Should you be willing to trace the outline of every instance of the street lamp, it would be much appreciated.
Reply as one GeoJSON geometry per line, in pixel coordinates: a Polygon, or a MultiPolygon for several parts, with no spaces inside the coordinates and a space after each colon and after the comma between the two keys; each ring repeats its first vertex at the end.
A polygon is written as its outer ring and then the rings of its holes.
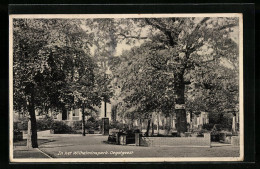
{"type": "MultiPolygon", "coordinates": [[[[105,95],[104,100],[104,117],[107,117],[107,104],[106,106],[107,100],[107,95],[105,95]]],[[[109,75],[112,74],[112,73],[109,68],[105,71],[105,79],[107,80],[109,75]]],[[[105,92],[107,92],[107,83],[105,86],[105,92]]]]}
{"type": "MultiPolygon", "coordinates": [[[[108,98],[107,93],[107,84],[105,84],[105,90],[106,94],[104,96],[104,118],[102,118],[102,135],[108,135],[109,133],[109,118],[107,118],[107,104],[106,106],[107,102],[106,104],[108,98]]],[[[110,73],[111,74],[113,73],[108,69],[110,68],[108,68],[105,73],[105,80],[107,80],[110,73]]]]}
{"type": "Polygon", "coordinates": [[[236,134],[239,130],[239,110],[235,108],[233,109],[226,109],[225,111],[229,113],[232,113],[233,116],[232,121],[232,132],[236,134]]]}

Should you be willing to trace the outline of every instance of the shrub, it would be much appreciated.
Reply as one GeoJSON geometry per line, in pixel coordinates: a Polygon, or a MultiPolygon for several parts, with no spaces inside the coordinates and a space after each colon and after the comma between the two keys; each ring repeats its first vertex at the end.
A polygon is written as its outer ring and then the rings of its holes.
{"type": "MultiPolygon", "coordinates": [[[[85,122],[85,128],[87,129],[91,129],[98,130],[100,125],[100,123],[99,125],[100,121],[95,121],[93,122],[88,120],[88,121],[85,122]]],[[[77,121],[73,122],[73,130],[81,130],[82,128],[82,119],[81,121],[77,121]]]]}
{"type": "Polygon", "coordinates": [[[102,120],[96,120],[95,123],[95,130],[99,130],[100,126],[102,126],[102,120]]]}
{"type": "Polygon", "coordinates": [[[117,121],[112,123],[109,125],[110,130],[111,129],[115,128],[118,129],[124,129],[125,127],[125,125],[124,124],[117,121]]]}
{"type": "Polygon", "coordinates": [[[90,121],[89,121],[85,124],[85,128],[88,129],[95,129],[96,127],[95,123],[94,123],[90,121]]]}
{"type": "Polygon", "coordinates": [[[207,124],[203,124],[202,129],[204,129],[209,130],[209,131],[213,129],[214,125],[215,124],[209,123],[207,124]]]}
{"type": "Polygon", "coordinates": [[[28,128],[28,118],[24,117],[21,118],[20,117],[18,122],[15,122],[18,124],[16,124],[18,129],[21,130],[27,130],[28,128]]]}
{"type": "Polygon", "coordinates": [[[165,126],[159,126],[160,131],[161,130],[164,130],[165,128],[165,126]]]}
{"type": "Polygon", "coordinates": [[[74,121],[73,124],[73,129],[76,130],[81,130],[82,128],[82,121],[74,121]]]}
{"type": "Polygon", "coordinates": [[[169,126],[165,126],[164,129],[166,130],[170,130],[172,128],[169,126]]]}
{"type": "MultiPolygon", "coordinates": [[[[53,122],[53,119],[50,117],[46,117],[42,119],[38,119],[36,122],[37,126],[37,130],[41,131],[42,130],[48,130],[50,129],[53,122]]],[[[18,124],[15,124],[17,128],[17,129],[22,130],[27,130],[28,128],[28,118],[21,118],[20,117],[19,122],[15,122],[18,124]]]]}
{"type": "Polygon", "coordinates": [[[197,137],[198,136],[199,137],[203,137],[204,135],[204,133],[208,133],[208,131],[204,129],[201,129],[198,133],[197,137]]]}
{"type": "Polygon", "coordinates": [[[56,121],[52,123],[51,128],[53,131],[54,129],[54,133],[57,134],[65,134],[74,133],[74,130],[69,126],[63,122],[61,121],[56,121]]]}
{"type": "Polygon", "coordinates": [[[19,122],[14,122],[13,125],[13,132],[15,133],[20,132],[20,129],[18,128],[19,122]]]}
{"type": "Polygon", "coordinates": [[[94,123],[95,122],[96,122],[95,118],[93,117],[91,117],[86,121],[94,123]]]}
{"type": "Polygon", "coordinates": [[[42,131],[43,130],[47,130],[51,129],[51,127],[54,122],[52,118],[50,117],[45,117],[47,118],[37,120],[37,130],[42,131]]]}

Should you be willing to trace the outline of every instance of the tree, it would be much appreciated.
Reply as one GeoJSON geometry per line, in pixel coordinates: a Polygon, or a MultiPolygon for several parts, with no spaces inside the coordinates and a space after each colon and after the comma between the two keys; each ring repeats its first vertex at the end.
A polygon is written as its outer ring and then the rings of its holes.
{"type": "MultiPolygon", "coordinates": [[[[71,69],[71,66],[77,66],[77,71],[91,72],[90,62],[86,62],[86,66],[76,60],[87,58],[90,60],[88,54],[90,48],[86,45],[92,36],[84,31],[78,26],[81,22],[80,20],[66,19],[13,19],[13,35],[14,39],[13,44],[13,54],[14,92],[14,109],[28,111],[30,116],[32,135],[31,134],[32,146],[34,148],[38,147],[37,140],[37,130],[35,113],[35,109],[46,109],[45,112],[47,112],[49,108],[63,109],[66,104],[72,104],[73,98],[70,93],[66,91],[69,85],[68,80],[74,79],[75,69],[71,69]]],[[[85,78],[85,80],[90,77],[91,82],[91,76],[85,77],[85,78]]],[[[81,84],[86,86],[86,83],[81,84]]]]}
{"type": "Polygon", "coordinates": [[[123,106],[124,108],[125,116],[129,116],[131,120],[135,119],[139,119],[148,118],[147,134],[149,133],[152,114],[155,112],[162,112],[166,117],[170,112],[171,114],[174,107],[174,95],[168,90],[172,84],[170,83],[173,77],[161,71],[157,71],[154,67],[151,66],[151,61],[149,55],[147,55],[149,47],[154,44],[149,43],[145,43],[138,47],[133,48],[129,51],[124,51],[121,57],[120,55],[121,60],[118,65],[114,66],[118,68],[114,70],[114,74],[116,78],[116,84],[113,84],[120,90],[121,96],[124,102],[123,106]]]}
{"type": "Polygon", "coordinates": [[[196,72],[200,74],[192,74],[195,76],[203,76],[203,78],[200,78],[201,82],[194,82],[193,85],[190,85],[187,90],[187,98],[186,96],[187,107],[189,110],[198,111],[204,111],[209,112],[210,123],[217,123],[219,124],[225,121],[221,120],[222,117],[225,117],[226,110],[234,109],[238,109],[239,101],[239,87],[238,72],[235,67],[225,64],[224,65],[212,63],[211,67],[206,68],[206,66],[200,69],[204,69],[196,72]]]}
{"type": "MultiPolygon", "coordinates": [[[[118,25],[116,31],[118,31],[117,36],[119,38],[137,40],[142,40],[148,43],[150,42],[149,48],[142,54],[146,54],[149,56],[150,60],[149,64],[159,72],[168,72],[173,74],[172,86],[171,88],[175,96],[175,104],[181,105],[185,105],[185,86],[194,82],[190,76],[193,72],[202,71],[198,69],[205,65],[209,65],[214,62],[219,64],[223,58],[232,62],[238,59],[237,43],[232,40],[231,33],[238,27],[238,18],[207,18],[155,18],[133,19],[131,21],[126,19],[117,20],[118,25]],[[133,32],[141,32],[142,29],[146,29],[146,37],[142,36],[141,33],[133,35],[133,32]],[[134,31],[130,31],[131,30],[126,28],[135,28],[134,31]],[[127,25],[122,30],[122,25],[127,25]]],[[[186,110],[184,109],[175,109],[177,120],[176,128],[179,134],[187,131],[186,110]]],[[[198,76],[196,78],[202,78],[198,76]]]]}

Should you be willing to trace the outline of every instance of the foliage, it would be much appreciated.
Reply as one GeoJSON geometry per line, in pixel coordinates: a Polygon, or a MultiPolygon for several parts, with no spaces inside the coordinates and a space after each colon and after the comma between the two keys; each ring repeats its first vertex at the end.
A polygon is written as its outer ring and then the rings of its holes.
{"type": "Polygon", "coordinates": [[[117,72],[114,73],[117,79],[117,86],[121,92],[121,96],[124,102],[122,106],[125,108],[121,112],[133,114],[134,119],[140,118],[146,114],[144,113],[151,113],[155,111],[164,111],[164,113],[168,113],[172,109],[174,105],[173,100],[173,94],[169,92],[167,96],[166,90],[168,89],[170,82],[172,78],[162,72],[158,72],[151,66],[146,54],[149,49],[145,43],[139,48],[133,48],[131,51],[123,53],[121,57],[122,59],[121,63],[118,67],[117,72]]]}
{"type": "MultiPolygon", "coordinates": [[[[145,117],[150,115],[154,112],[161,112],[166,116],[176,112],[178,132],[183,132],[187,130],[185,109],[174,110],[175,104],[185,104],[190,111],[208,111],[213,118],[214,124],[221,120],[222,116],[218,117],[214,114],[225,114],[225,108],[238,108],[238,41],[232,37],[238,31],[238,18],[218,18],[201,18],[197,17],[187,18],[172,17],[168,18],[103,19],[90,19],[86,20],[76,19],[13,19],[13,69],[14,107],[16,111],[29,112],[31,116],[36,116],[32,112],[36,109],[40,109],[42,113],[46,113],[51,108],[64,111],[65,107],[72,108],[92,109],[92,106],[100,106],[101,100],[109,103],[112,97],[122,103],[115,109],[123,117],[130,117],[131,120],[145,117]],[[130,51],[124,51],[116,57],[116,49],[119,43],[131,44],[130,51]],[[85,30],[81,25],[85,25],[85,30]]],[[[229,126],[229,121],[223,121],[223,125],[229,126]]]]}
{"type": "Polygon", "coordinates": [[[88,121],[85,125],[86,129],[97,129],[99,125],[96,124],[98,123],[93,122],[95,123],[88,121]]]}
{"type": "Polygon", "coordinates": [[[82,21],[73,19],[13,19],[13,77],[14,109],[20,111],[30,113],[32,123],[32,142],[37,148],[37,136],[36,132],[37,128],[35,117],[35,109],[39,109],[43,113],[47,113],[49,109],[54,109],[62,111],[66,108],[82,107],[83,102],[88,108],[92,104],[100,104],[98,93],[95,90],[95,78],[93,70],[95,66],[90,56],[90,51],[89,46],[93,40],[92,33],[88,33],[82,29],[80,25],[82,21]]]}
{"type": "Polygon", "coordinates": [[[112,129],[116,128],[117,129],[124,130],[128,128],[128,126],[127,125],[117,121],[116,122],[110,123],[109,128],[112,129]]]}
{"type": "Polygon", "coordinates": [[[37,128],[39,131],[44,130],[49,130],[54,122],[54,120],[52,118],[48,117],[45,118],[37,120],[37,128]]]}
{"type": "Polygon", "coordinates": [[[51,129],[54,130],[55,135],[56,134],[66,134],[73,133],[74,131],[72,128],[65,123],[61,121],[54,121],[51,126],[51,129]]]}
{"type": "Polygon", "coordinates": [[[210,123],[217,124],[218,124],[221,129],[224,130],[231,130],[232,126],[232,119],[233,115],[230,113],[222,112],[218,112],[216,113],[210,113],[209,115],[209,119],[210,123]]]}
{"type": "Polygon", "coordinates": [[[210,131],[213,129],[214,125],[215,124],[209,123],[207,124],[203,124],[202,128],[207,130],[210,131]]]}
{"type": "Polygon", "coordinates": [[[82,128],[82,121],[74,121],[73,124],[72,128],[75,130],[81,130],[82,128]]]}
{"type": "MultiPolygon", "coordinates": [[[[85,128],[88,129],[93,129],[98,130],[101,124],[100,125],[100,121],[96,120],[95,121],[89,120],[88,119],[86,123],[85,121],[85,128]]],[[[82,121],[74,121],[73,124],[73,130],[81,130],[82,128],[82,121]]]]}
{"type": "Polygon", "coordinates": [[[24,117],[20,118],[19,118],[18,122],[16,122],[14,123],[14,127],[16,127],[20,130],[27,130],[28,128],[28,118],[24,117]]]}
{"type": "Polygon", "coordinates": [[[15,122],[13,126],[13,131],[16,132],[17,130],[17,132],[21,130],[18,126],[19,122],[15,122]]]}
{"type": "MultiPolygon", "coordinates": [[[[232,38],[232,32],[237,30],[238,22],[238,18],[209,18],[156,18],[134,19],[130,21],[126,19],[121,19],[118,23],[119,30],[118,37],[125,39],[134,39],[138,40],[142,39],[143,43],[138,47],[134,48],[129,52],[123,52],[122,56],[122,60],[116,71],[119,77],[121,91],[125,96],[126,108],[134,107],[130,113],[135,114],[134,117],[141,112],[165,111],[161,109],[172,110],[175,103],[167,102],[167,96],[172,99],[168,99],[178,104],[186,104],[188,109],[201,111],[207,109],[208,112],[219,112],[227,107],[236,107],[238,103],[238,68],[238,42],[232,38]],[[140,32],[136,37],[133,32],[146,28],[146,38],[142,37],[140,32]],[[123,29],[119,29],[123,24],[128,25],[123,29]],[[132,32],[129,28],[136,28],[132,32]],[[185,88],[189,84],[191,86],[185,88]],[[172,94],[166,94],[167,92],[172,94]]],[[[186,132],[186,120],[185,111],[181,110],[177,118],[177,128],[178,132],[186,132]]]]}
{"type": "Polygon", "coordinates": [[[91,122],[95,122],[97,120],[93,117],[91,117],[86,121],[91,122]]]}
{"type": "Polygon", "coordinates": [[[75,90],[75,88],[87,91],[86,88],[90,87],[94,77],[92,71],[94,66],[89,55],[89,49],[86,44],[92,36],[81,29],[79,25],[80,20],[59,19],[14,19],[14,72],[14,91],[15,109],[27,110],[26,100],[27,101],[25,89],[29,84],[33,83],[35,87],[35,106],[44,111],[42,112],[47,112],[49,108],[62,109],[67,103],[70,107],[74,106],[74,99],[72,94],[75,90]],[[75,87],[72,93],[69,89],[75,87]],[[76,84],[72,83],[78,80],[76,84]]]}

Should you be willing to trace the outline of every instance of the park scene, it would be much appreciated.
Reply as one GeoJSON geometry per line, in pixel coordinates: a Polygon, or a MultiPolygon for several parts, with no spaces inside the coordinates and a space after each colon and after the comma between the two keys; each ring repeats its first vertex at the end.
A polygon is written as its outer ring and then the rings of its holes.
{"type": "Polygon", "coordinates": [[[10,130],[12,159],[115,158],[168,157],[172,158],[183,157],[240,157],[240,127],[239,80],[239,17],[180,17],[176,16],[155,17],[143,17],[135,15],[135,17],[117,18],[107,17],[55,18],[44,17],[38,18],[14,17],[10,19],[11,49],[10,57],[11,65],[12,98],[10,115],[11,119],[10,130]]]}

